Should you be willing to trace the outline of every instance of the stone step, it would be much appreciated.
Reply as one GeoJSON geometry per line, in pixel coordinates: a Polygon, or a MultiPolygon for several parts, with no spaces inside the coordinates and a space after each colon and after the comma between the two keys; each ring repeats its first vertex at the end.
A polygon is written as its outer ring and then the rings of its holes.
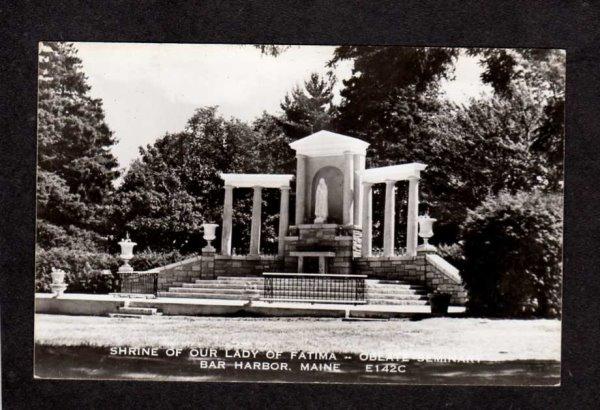
{"type": "Polygon", "coordinates": [[[147,317],[147,315],[134,314],[114,313],[110,313],[107,315],[111,318],[132,318],[141,319],[145,317],[147,317]]]}
{"type": "MultiPolygon", "coordinates": [[[[231,293],[197,292],[168,291],[170,292],[159,292],[159,297],[197,298],[209,299],[247,300],[251,296],[247,294],[231,293]]],[[[364,295],[369,302],[373,301],[373,303],[400,304],[404,304],[414,302],[422,302],[423,304],[427,302],[427,298],[417,295],[397,295],[393,296],[379,295],[370,295],[364,295]]],[[[284,292],[275,292],[273,297],[288,297],[288,294],[284,292]]],[[[259,291],[251,295],[254,300],[263,296],[259,291]]],[[[315,292],[311,295],[316,295],[321,296],[321,292],[315,292]]],[[[306,297],[310,299],[311,293],[306,293],[306,297]]]]}
{"type": "Polygon", "coordinates": [[[155,315],[159,314],[157,308],[139,307],[127,306],[129,307],[119,307],[118,309],[120,314],[126,314],[147,315],[155,315]]]}
{"type": "Polygon", "coordinates": [[[384,279],[368,278],[364,280],[367,283],[371,283],[392,284],[409,284],[410,282],[405,280],[399,279],[384,279]]]}
{"type": "MultiPolygon", "coordinates": [[[[170,287],[168,292],[183,293],[215,293],[230,294],[245,295],[249,292],[256,293],[262,293],[264,290],[262,286],[255,289],[249,290],[243,287],[224,286],[218,287],[214,287],[210,286],[206,287],[200,285],[192,287],[170,287]]],[[[377,289],[365,289],[365,293],[368,295],[385,298],[386,297],[401,297],[405,296],[412,297],[421,297],[426,296],[426,292],[403,289],[400,290],[386,289],[381,290],[377,289]]],[[[318,287],[312,289],[313,292],[322,292],[326,291],[332,293],[345,293],[345,290],[337,288],[322,288],[318,287]]]]}
{"type": "MultiPolygon", "coordinates": [[[[263,296],[264,284],[264,278],[259,276],[230,277],[226,276],[221,276],[214,279],[199,279],[192,283],[181,283],[173,284],[167,292],[159,292],[158,297],[238,300],[259,299],[263,296]]],[[[369,304],[412,305],[428,305],[428,290],[425,286],[417,285],[401,280],[367,279],[365,283],[365,298],[369,304]]],[[[341,289],[322,287],[306,293],[305,297],[310,299],[311,295],[322,296],[324,292],[339,296],[345,292],[341,289]]],[[[273,295],[275,299],[289,297],[285,291],[278,291],[273,295]]]]}
{"type": "MultiPolygon", "coordinates": [[[[221,276],[214,279],[199,279],[195,280],[194,284],[217,283],[233,283],[238,284],[253,283],[257,282],[261,284],[265,278],[261,276],[243,277],[225,277],[221,276]]],[[[391,286],[414,287],[422,287],[422,285],[412,284],[406,281],[396,280],[370,279],[365,279],[365,286],[391,286]]]]}
{"type": "MultiPolygon", "coordinates": [[[[243,291],[251,287],[261,291],[264,287],[262,281],[250,284],[229,282],[229,283],[206,281],[202,283],[184,283],[180,285],[174,285],[170,287],[170,289],[177,288],[200,289],[206,289],[225,290],[223,289],[239,290],[243,291]]],[[[425,287],[412,285],[369,285],[365,287],[367,292],[396,293],[400,293],[413,292],[421,294],[426,294],[427,290],[425,287]]]]}
{"type": "MultiPolygon", "coordinates": [[[[186,283],[179,285],[181,286],[174,285],[171,287],[195,289],[193,288],[212,289],[221,289],[225,288],[230,289],[245,289],[247,288],[246,284],[231,283],[217,282],[207,282],[205,283],[186,283]]],[[[262,289],[263,285],[262,281],[257,283],[252,283],[251,287],[252,286],[256,286],[262,289]]]]}
{"type": "MultiPolygon", "coordinates": [[[[242,295],[237,295],[217,293],[203,293],[199,292],[195,293],[169,292],[158,292],[158,296],[161,297],[186,298],[209,299],[216,299],[239,300],[246,300],[248,299],[240,296],[242,295]]],[[[253,299],[257,299],[259,297],[258,295],[253,297],[253,299]]]]}
{"type": "Polygon", "coordinates": [[[392,301],[394,300],[371,299],[368,299],[368,304],[381,305],[428,305],[428,302],[424,300],[412,300],[408,301],[400,300],[392,301]]]}
{"type": "Polygon", "coordinates": [[[365,285],[368,286],[422,286],[421,284],[408,282],[389,282],[373,281],[365,280],[365,285]]]}
{"type": "Polygon", "coordinates": [[[410,294],[427,295],[427,291],[423,289],[373,289],[368,288],[364,290],[366,293],[377,294],[410,294]]]}
{"type": "MultiPolygon", "coordinates": [[[[263,276],[243,277],[224,277],[220,276],[215,279],[196,279],[194,283],[232,283],[261,282],[265,279],[263,276]]],[[[422,285],[413,284],[407,281],[395,280],[366,279],[365,279],[365,285],[370,286],[377,286],[381,285],[390,286],[420,286],[422,285]]]]}
{"type": "MultiPolygon", "coordinates": [[[[244,282],[261,281],[264,279],[262,276],[240,277],[236,277],[232,276],[230,277],[224,276],[220,276],[215,279],[211,279],[211,280],[215,280],[221,282],[244,282]]],[[[205,280],[199,279],[201,280],[196,280],[196,283],[204,281],[205,280]]]]}
{"type": "Polygon", "coordinates": [[[404,283],[406,284],[391,284],[369,283],[365,283],[365,287],[371,288],[375,288],[398,289],[404,288],[413,289],[421,289],[426,288],[422,285],[404,283]]]}
{"type": "Polygon", "coordinates": [[[428,298],[418,295],[393,295],[367,294],[366,297],[370,300],[387,300],[391,301],[398,300],[404,300],[408,301],[413,300],[423,300],[427,302],[428,298]]]}
{"type": "MultiPolygon", "coordinates": [[[[246,295],[249,291],[243,288],[236,288],[224,287],[220,288],[200,287],[192,287],[194,288],[186,287],[170,287],[168,292],[183,293],[216,293],[246,295]]],[[[252,293],[262,293],[262,289],[258,289],[250,291],[252,293]]]]}

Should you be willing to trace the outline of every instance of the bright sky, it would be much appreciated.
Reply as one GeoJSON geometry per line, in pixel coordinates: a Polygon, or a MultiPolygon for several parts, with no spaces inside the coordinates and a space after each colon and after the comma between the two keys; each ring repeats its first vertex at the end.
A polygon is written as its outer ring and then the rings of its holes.
{"type": "MultiPolygon", "coordinates": [[[[277,57],[262,55],[259,49],[252,46],[219,45],[104,43],[76,43],[91,90],[92,97],[103,99],[107,123],[119,141],[112,150],[123,168],[139,155],[138,147],[151,143],[166,132],[181,132],[196,107],[218,105],[220,113],[226,117],[236,117],[250,122],[263,112],[276,113],[280,111],[279,105],[285,94],[308,78],[311,72],[325,74],[328,69],[325,64],[332,58],[334,46],[305,46],[293,47],[277,57]]],[[[481,69],[476,58],[461,55],[456,63],[455,80],[444,82],[443,89],[450,100],[464,103],[468,98],[491,92],[480,80],[481,69]]],[[[343,62],[334,70],[338,81],[335,102],[339,102],[339,90],[342,81],[351,75],[352,62],[343,62]]]]}

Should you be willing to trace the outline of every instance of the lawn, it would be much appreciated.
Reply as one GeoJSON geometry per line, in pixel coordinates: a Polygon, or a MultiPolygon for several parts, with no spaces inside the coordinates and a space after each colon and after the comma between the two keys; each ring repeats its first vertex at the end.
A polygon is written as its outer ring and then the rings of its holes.
{"type": "Polygon", "coordinates": [[[35,340],[37,345],[52,346],[93,346],[97,347],[126,346],[138,347],[147,346],[170,348],[209,347],[224,349],[251,349],[260,350],[365,353],[385,355],[398,355],[412,359],[445,359],[498,361],[517,360],[560,360],[560,337],[561,322],[557,320],[498,320],[467,318],[434,318],[417,321],[402,320],[345,322],[339,319],[289,318],[160,317],[151,317],[140,319],[123,319],[89,316],[70,316],[37,314],[35,324],[35,340]]]}

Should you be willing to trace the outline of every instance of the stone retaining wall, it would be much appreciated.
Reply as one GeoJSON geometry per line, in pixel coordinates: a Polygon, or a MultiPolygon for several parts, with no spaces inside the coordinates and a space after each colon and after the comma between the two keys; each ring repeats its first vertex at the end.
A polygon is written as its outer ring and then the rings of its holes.
{"type": "Polygon", "coordinates": [[[362,257],[354,259],[354,274],[366,274],[369,278],[373,278],[395,280],[401,280],[416,284],[424,285],[433,291],[438,291],[452,294],[451,303],[455,305],[465,305],[467,298],[467,294],[462,283],[449,276],[426,260],[427,252],[419,252],[416,257],[405,256],[385,257],[362,257]]]}
{"type": "Polygon", "coordinates": [[[275,272],[283,270],[283,259],[270,255],[262,255],[258,256],[246,255],[220,256],[212,252],[204,252],[202,256],[192,258],[144,272],[140,272],[136,275],[129,275],[124,278],[123,289],[127,289],[134,293],[148,293],[140,280],[141,275],[146,275],[154,273],[158,273],[158,291],[166,291],[171,287],[183,283],[190,283],[200,279],[213,279],[219,276],[260,276],[264,272],[275,272]]]}
{"type": "Polygon", "coordinates": [[[277,272],[283,270],[283,259],[273,255],[241,255],[225,256],[217,255],[214,259],[214,277],[223,276],[237,277],[244,276],[262,276],[262,272],[277,272]]]}

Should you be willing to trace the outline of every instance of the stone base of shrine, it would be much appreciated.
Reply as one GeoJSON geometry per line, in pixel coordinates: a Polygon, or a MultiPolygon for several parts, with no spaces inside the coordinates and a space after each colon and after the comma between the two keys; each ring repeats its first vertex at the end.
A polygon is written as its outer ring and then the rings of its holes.
{"type": "Polygon", "coordinates": [[[463,286],[458,270],[438,255],[433,247],[418,251],[416,257],[407,255],[387,257],[381,256],[365,257],[361,256],[362,229],[352,225],[322,224],[303,224],[290,227],[288,236],[284,238],[284,255],[237,255],[227,256],[206,252],[199,256],[144,272],[136,272],[122,277],[122,290],[127,293],[154,293],[167,291],[172,287],[176,287],[199,280],[208,280],[223,277],[244,277],[261,276],[265,272],[300,273],[325,273],[335,275],[365,275],[370,279],[401,281],[426,287],[430,291],[435,291],[451,294],[451,304],[464,305],[467,299],[467,294],[463,286]]]}
{"type": "MultiPolygon", "coordinates": [[[[298,257],[291,254],[298,252],[330,252],[335,255],[327,259],[326,273],[333,274],[352,274],[353,258],[360,256],[362,231],[359,227],[350,225],[324,224],[303,224],[289,227],[290,235],[285,237],[284,266],[284,272],[298,272],[298,257]]],[[[304,263],[304,272],[317,274],[318,270],[311,269],[311,265],[304,263]]]]}

